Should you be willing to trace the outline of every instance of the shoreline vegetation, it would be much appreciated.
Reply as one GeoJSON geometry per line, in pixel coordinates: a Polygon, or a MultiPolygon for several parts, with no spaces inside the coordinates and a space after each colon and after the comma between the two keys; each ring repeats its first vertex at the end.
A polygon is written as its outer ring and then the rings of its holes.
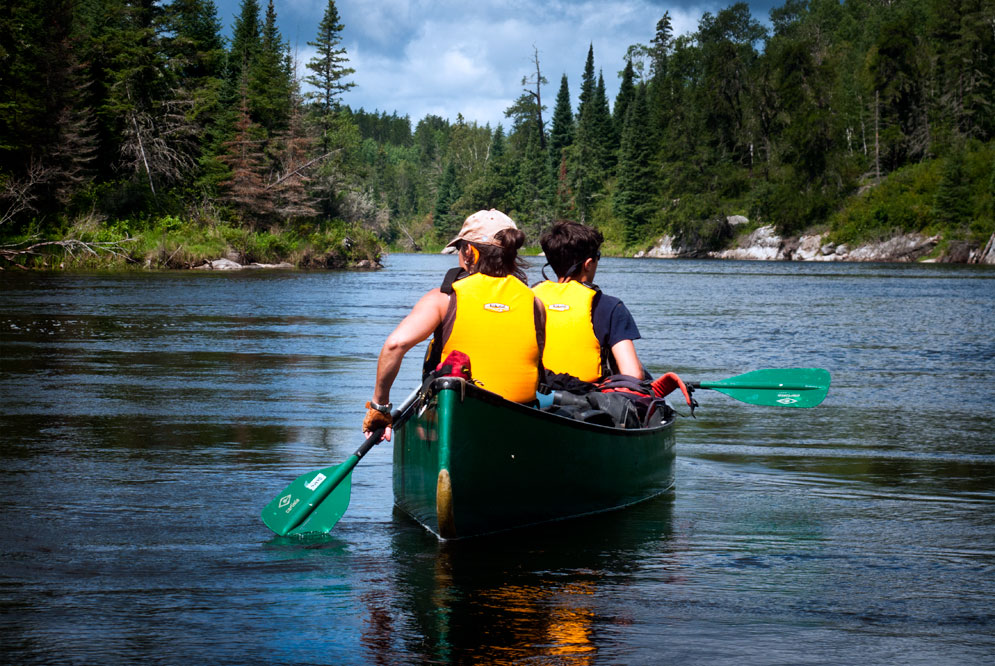
{"type": "Polygon", "coordinates": [[[429,115],[423,118],[347,106],[349,89],[363,83],[341,42],[346,23],[333,0],[328,0],[302,68],[293,61],[296,50],[279,32],[274,1],[243,0],[226,39],[214,3],[207,0],[103,0],[97,4],[23,0],[0,19],[0,198],[0,270],[84,270],[231,269],[242,266],[317,269],[377,268],[383,252],[438,252],[475,210],[495,208],[513,217],[532,244],[557,219],[572,219],[601,229],[606,256],[794,260],[995,262],[995,42],[991,0],[787,0],[760,22],[744,1],[701,16],[695,30],[676,35],[668,12],[646,30],[646,42],[630,45],[622,62],[597,64],[593,44],[578,40],[581,81],[546,80],[539,44],[525,54],[519,94],[504,111],[508,127],[429,115]],[[614,101],[606,93],[605,76],[620,81],[614,101]]]}

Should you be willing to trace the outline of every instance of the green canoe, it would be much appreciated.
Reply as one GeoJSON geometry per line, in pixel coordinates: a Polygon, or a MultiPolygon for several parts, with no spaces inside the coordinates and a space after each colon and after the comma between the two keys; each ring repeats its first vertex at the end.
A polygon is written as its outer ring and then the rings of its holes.
{"type": "Polygon", "coordinates": [[[643,429],[621,429],[582,422],[513,403],[454,377],[436,380],[429,403],[394,433],[393,486],[396,506],[443,540],[459,539],[613,510],[657,496],[674,486],[675,439],[673,414],[659,426],[643,429]]]}

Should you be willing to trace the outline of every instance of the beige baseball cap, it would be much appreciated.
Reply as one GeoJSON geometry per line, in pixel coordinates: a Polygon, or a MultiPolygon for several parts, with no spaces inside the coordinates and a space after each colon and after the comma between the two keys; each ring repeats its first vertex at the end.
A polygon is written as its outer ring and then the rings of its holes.
{"type": "Polygon", "coordinates": [[[497,232],[507,229],[517,229],[515,222],[509,217],[503,213],[494,209],[478,211],[466,218],[459,233],[446,247],[453,247],[460,241],[467,241],[479,244],[500,246],[501,244],[494,237],[497,232]]]}

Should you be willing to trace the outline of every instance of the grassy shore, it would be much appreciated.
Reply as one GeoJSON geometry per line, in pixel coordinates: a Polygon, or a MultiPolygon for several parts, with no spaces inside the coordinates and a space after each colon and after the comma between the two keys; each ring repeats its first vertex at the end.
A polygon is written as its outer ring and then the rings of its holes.
{"type": "Polygon", "coordinates": [[[190,269],[223,257],[241,264],[271,264],[288,263],[300,268],[346,268],[358,265],[376,265],[380,260],[381,246],[377,238],[369,231],[337,221],[260,229],[251,229],[213,220],[192,220],[166,216],[143,222],[122,221],[110,222],[87,218],[74,221],[60,234],[41,234],[28,231],[0,240],[0,269],[16,267],[39,270],[97,270],[190,269]]]}

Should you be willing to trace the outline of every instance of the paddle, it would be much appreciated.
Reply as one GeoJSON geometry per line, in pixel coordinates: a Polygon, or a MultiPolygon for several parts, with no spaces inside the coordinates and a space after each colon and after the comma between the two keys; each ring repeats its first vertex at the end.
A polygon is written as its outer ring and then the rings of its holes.
{"type": "MultiPolygon", "coordinates": [[[[337,523],[348,507],[351,491],[351,472],[361,458],[383,438],[383,429],[377,429],[343,464],[305,473],[290,484],[262,510],[261,515],[263,521],[272,531],[281,536],[320,532],[327,532],[337,523]]],[[[415,410],[421,387],[414,390],[399,407],[392,412],[393,427],[397,428],[405,422],[415,410]]]]}
{"type": "Polygon", "coordinates": [[[787,369],[764,369],[754,371],[719,381],[689,383],[692,387],[719,391],[737,400],[750,404],[768,406],[781,406],[801,408],[813,407],[821,403],[827,395],[831,379],[828,370],[817,368],[789,368],[787,369]]]}

